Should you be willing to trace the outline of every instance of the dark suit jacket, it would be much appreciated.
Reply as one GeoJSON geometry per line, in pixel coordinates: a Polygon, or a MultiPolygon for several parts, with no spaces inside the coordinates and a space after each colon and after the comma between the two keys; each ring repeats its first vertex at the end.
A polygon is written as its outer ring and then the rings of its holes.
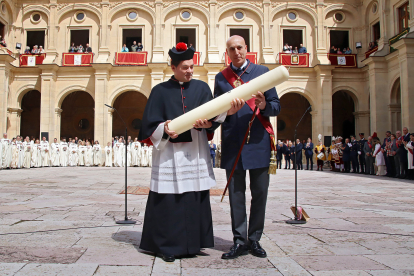
{"type": "Polygon", "coordinates": [[[308,157],[312,157],[313,153],[314,144],[312,143],[311,142],[308,148],[307,145],[308,144],[305,144],[303,145],[305,150],[305,155],[308,157]]]}
{"type": "MultiPolygon", "coordinates": [[[[405,148],[403,142],[400,146],[399,144],[399,151],[400,161],[403,162],[408,162],[407,150],[405,148]]],[[[403,138],[404,141],[409,142],[410,140],[410,133],[407,133],[407,135],[404,135],[403,138]]]]}
{"type": "MultiPolygon", "coordinates": [[[[221,168],[231,170],[239,151],[250,120],[254,113],[246,103],[237,113],[226,118],[222,125],[222,147],[221,168]]],[[[264,168],[269,166],[271,150],[270,147],[270,138],[269,134],[258,119],[255,119],[251,128],[251,134],[249,143],[245,144],[238,162],[236,169],[240,169],[247,170],[259,168],[264,168]]],[[[265,109],[260,111],[264,117],[277,116],[281,110],[279,99],[275,87],[264,93],[266,100],[266,105],[265,109]]],[[[269,71],[267,67],[251,63],[241,78],[245,83],[269,71]]],[[[233,89],[221,72],[216,75],[215,81],[214,96],[218,97],[233,89]]]]}
{"type": "Polygon", "coordinates": [[[352,147],[350,148],[350,152],[351,156],[355,157],[358,156],[359,145],[358,141],[355,140],[353,143],[351,140],[352,147]]]}
{"type": "MultiPolygon", "coordinates": [[[[300,143],[296,145],[296,161],[302,161],[302,155],[303,145],[304,144],[300,143]]],[[[294,150],[294,147],[293,148],[294,150]]]]}
{"type": "Polygon", "coordinates": [[[350,156],[351,148],[347,145],[349,144],[344,143],[343,146],[346,148],[343,151],[343,161],[345,162],[349,162],[350,160],[350,156]]]}
{"type": "Polygon", "coordinates": [[[211,155],[216,155],[216,148],[217,150],[216,145],[217,144],[213,144],[213,148],[212,149],[211,144],[209,144],[210,154],[211,155]]]}

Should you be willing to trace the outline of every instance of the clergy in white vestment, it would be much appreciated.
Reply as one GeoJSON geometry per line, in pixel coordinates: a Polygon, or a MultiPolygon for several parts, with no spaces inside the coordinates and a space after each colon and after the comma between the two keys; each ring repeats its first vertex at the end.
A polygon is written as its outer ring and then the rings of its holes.
{"type": "Polygon", "coordinates": [[[66,167],[68,164],[69,151],[68,142],[67,144],[66,139],[62,139],[62,140],[60,144],[60,164],[62,167],[66,167]]]}
{"type": "Polygon", "coordinates": [[[19,156],[19,153],[17,147],[16,138],[13,138],[11,142],[11,147],[12,157],[10,165],[10,168],[16,169],[17,167],[18,160],[19,156]]]}
{"type": "Polygon", "coordinates": [[[3,136],[2,140],[1,138],[2,150],[2,157],[1,155],[2,161],[2,168],[10,168],[10,166],[12,158],[12,150],[11,143],[10,139],[7,138],[7,133],[4,133],[3,136]]]}
{"type": "Polygon", "coordinates": [[[135,140],[132,144],[131,148],[132,166],[140,166],[141,162],[141,144],[136,137],[135,140]]]}
{"type": "Polygon", "coordinates": [[[85,162],[85,166],[93,166],[93,155],[94,155],[93,151],[93,147],[89,141],[87,142],[86,143],[86,147],[85,162]]]}
{"type": "Polygon", "coordinates": [[[40,143],[42,147],[41,146],[42,150],[41,152],[42,158],[42,167],[48,167],[50,164],[50,147],[49,143],[46,139],[46,137],[43,137],[41,142],[40,143]]]}
{"type": "Polygon", "coordinates": [[[37,160],[35,167],[40,168],[43,166],[42,148],[42,146],[40,143],[40,140],[37,140],[37,158],[36,162],[37,160]]]}
{"type": "Polygon", "coordinates": [[[410,134],[410,141],[406,142],[403,142],[406,150],[407,150],[408,166],[408,173],[409,177],[413,177],[414,164],[413,165],[414,157],[414,133],[410,134]]]}
{"type": "Polygon", "coordinates": [[[54,142],[51,144],[51,148],[50,157],[51,155],[50,162],[51,166],[56,167],[60,166],[60,145],[57,140],[57,138],[54,138],[54,142]]]}
{"type": "Polygon", "coordinates": [[[93,146],[93,157],[94,163],[93,161],[94,166],[98,166],[101,165],[101,161],[102,157],[101,147],[98,141],[95,141],[95,144],[93,146]]]}
{"type": "Polygon", "coordinates": [[[127,150],[127,161],[126,163],[128,167],[132,166],[132,164],[131,166],[132,162],[131,147],[132,143],[127,145],[126,144],[127,150]]]}
{"type": "Polygon", "coordinates": [[[22,136],[17,136],[16,142],[18,150],[18,157],[17,168],[23,168],[24,164],[24,157],[25,153],[24,152],[24,147],[22,139],[22,136]]]}
{"type": "Polygon", "coordinates": [[[23,167],[26,168],[30,168],[31,166],[32,147],[32,144],[29,137],[28,135],[23,143],[24,149],[24,163],[23,167]]]}
{"type": "Polygon", "coordinates": [[[148,151],[148,166],[151,167],[152,167],[152,160],[153,150],[153,146],[151,146],[153,145],[149,146],[148,151]]]}
{"type": "Polygon", "coordinates": [[[145,142],[143,147],[142,145],[141,152],[141,166],[143,167],[147,167],[148,165],[148,149],[149,149],[146,143],[145,142]]]}
{"type": "Polygon", "coordinates": [[[69,165],[72,166],[77,166],[79,161],[79,155],[78,153],[79,149],[77,144],[73,142],[69,144],[69,152],[70,150],[69,157],[69,165]]]}
{"type": "Polygon", "coordinates": [[[84,166],[85,164],[86,148],[86,143],[84,141],[80,141],[78,142],[79,146],[79,153],[78,166],[84,166]]]}
{"type": "Polygon", "coordinates": [[[105,148],[105,166],[108,167],[112,167],[112,146],[111,142],[108,142],[106,147],[105,148]]]}
{"type": "Polygon", "coordinates": [[[116,151],[114,157],[114,165],[117,167],[123,167],[123,161],[125,158],[125,151],[123,139],[124,138],[120,138],[116,144],[115,143],[114,149],[116,149],[116,151]]]}
{"type": "Polygon", "coordinates": [[[38,157],[38,146],[39,140],[37,140],[32,144],[31,151],[31,167],[33,168],[37,167],[38,157]]]}

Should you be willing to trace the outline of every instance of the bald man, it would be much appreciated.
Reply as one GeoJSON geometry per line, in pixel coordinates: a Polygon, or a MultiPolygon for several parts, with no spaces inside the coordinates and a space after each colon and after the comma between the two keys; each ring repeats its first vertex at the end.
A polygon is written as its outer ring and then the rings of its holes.
{"type": "MultiPolygon", "coordinates": [[[[230,251],[222,255],[222,259],[233,259],[246,254],[250,251],[252,255],[263,258],[267,256],[265,251],[259,243],[264,229],[265,213],[269,182],[269,176],[268,172],[271,154],[271,141],[270,136],[272,132],[268,117],[277,116],[280,112],[280,104],[275,87],[267,91],[258,91],[236,114],[228,115],[222,125],[222,144],[221,167],[226,170],[227,178],[229,178],[234,163],[242,144],[243,139],[256,106],[258,107],[257,117],[252,124],[249,143],[245,144],[229,186],[229,195],[231,210],[232,228],[234,245],[230,249],[230,251]],[[250,187],[252,197],[249,224],[247,224],[246,205],[246,173],[249,169],[250,187]]],[[[216,75],[214,94],[217,97],[269,71],[267,67],[255,64],[246,59],[247,47],[243,38],[239,36],[233,36],[228,39],[226,51],[232,62],[229,67],[216,75]]]]}

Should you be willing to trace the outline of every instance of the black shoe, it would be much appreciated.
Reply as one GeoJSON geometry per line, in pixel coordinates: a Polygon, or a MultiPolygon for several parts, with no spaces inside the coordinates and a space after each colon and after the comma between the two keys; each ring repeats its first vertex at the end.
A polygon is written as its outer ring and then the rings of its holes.
{"type": "Polygon", "coordinates": [[[173,262],[175,261],[175,257],[176,256],[172,255],[161,254],[162,258],[165,262],[173,262]]]}
{"type": "Polygon", "coordinates": [[[229,252],[222,254],[222,259],[234,259],[242,255],[247,255],[248,253],[244,245],[238,244],[236,243],[231,247],[229,252]]]}
{"type": "Polygon", "coordinates": [[[266,258],[267,256],[266,252],[261,246],[258,241],[251,241],[250,250],[251,254],[257,257],[262,258],[266,258]]]}

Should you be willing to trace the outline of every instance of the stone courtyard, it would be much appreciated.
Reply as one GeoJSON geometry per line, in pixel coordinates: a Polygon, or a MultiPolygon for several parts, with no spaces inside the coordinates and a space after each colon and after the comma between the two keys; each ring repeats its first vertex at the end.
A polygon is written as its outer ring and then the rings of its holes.
{"type": "MultiPolygon", "coordinates": [[[[11,170],[0,170],[0,275],[204,275],[330,275],[375,275],[414,275],[414,182],[360,175],[310,171],[298,171],[299,203],[311,218],[307,224],[294,226],[284,223],[293,216],[289,208],[294,202],[294,170],[278,170],[277,176],[271,176],[268,200],[265,231],[261,241],[268,254],[268,258],[260,259],[249,255],[233,260],[221,260],[220,255],[231,247],[232,241],[228,196],[221,204],[219,195],[210,197],[214,226],[215,248],[203,250],[197,257],[177,259],[174,263],[164,263],[161,259],[139,249],[147,195],[128,195],[128,211],[130,217],[137,220],[137,225],[122,226],[115,224],[115,220],[124,218],[124,195],[120,193],[124,185],[124,168],[92,168],[76,167],[71,168],[51,168],[11,170]]],[[[150,168],[128,168],[128,186],[149,187],[150,168]]],[[[218,190],[225,187],[224,170],[215,169],[218,190]]]]}

